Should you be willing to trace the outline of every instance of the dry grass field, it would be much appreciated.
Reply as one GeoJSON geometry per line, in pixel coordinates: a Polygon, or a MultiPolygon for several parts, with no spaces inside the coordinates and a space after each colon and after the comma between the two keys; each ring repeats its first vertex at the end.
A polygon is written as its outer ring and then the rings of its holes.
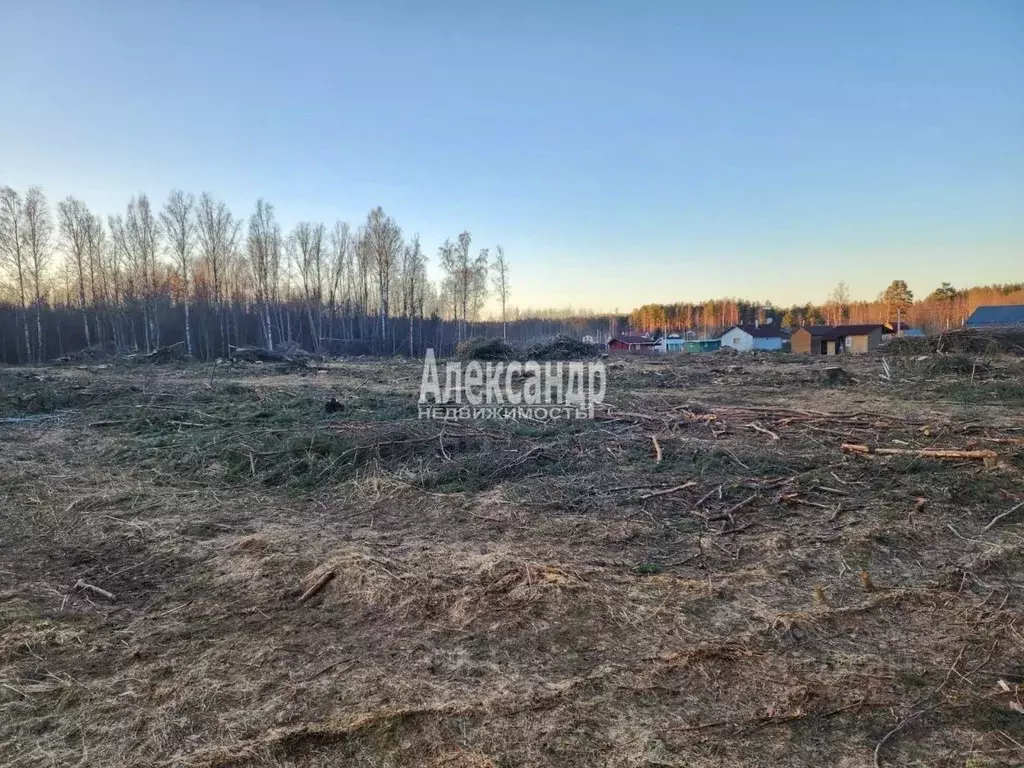
{"type": "Polygon", "coordinates": [[[841,360],[852,380],[828,381],[824,359],[720,354],[663,359],[612,359],[605,407],[592,422],[441,422],[416,419],[419,363],[354,361],[329,364],[321,371],[264,365],[74,365],[0,370],[0,764],[7,766],[423,766],[465,768],[500,766],[995,766],[1024,764],[1024,363],[1011,356],[892,358],[887,379],[876,355],[841,360]],[[843,443],[905,451],[891,455],[849,453],[843,443]],[[968,458],[921,456],[917,449],[972,450],[968,458]],[[324,412],[333,396],[344,409],[324,412]]]}

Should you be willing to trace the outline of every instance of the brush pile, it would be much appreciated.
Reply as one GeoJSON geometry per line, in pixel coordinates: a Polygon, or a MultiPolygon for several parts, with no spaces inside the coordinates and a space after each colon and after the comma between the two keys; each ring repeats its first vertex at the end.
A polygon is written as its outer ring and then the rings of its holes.
{"type": "Polygon", "coordinates": [[[467,341],[460,344],[457,349],[456,354],[460,359],[499,362],[503,361],[524,360],[554,361],[559,360],[587,360],[597,358],[601,353],[602,349],[600,345],[583,342],[564,335],[559,335],[548,341],[536,343],[527,348],[518,348],[503,339],[493,339],[489,340],[477,339],[467,341]]]}
{"type": "Polygon", "coordinates": [[[549,342],[538,343],[529,349],[526,354],[527,359],[540,360],[585,360],[597,358],[602,352],[600,345],[580,341],[563,335],[558,335],[549,342]]]}
{"type": "Polygon", "coordinates": [[[462,342],[457,346],[456,353],[457,357],[464,360],[471,360],[497,362],[514,360],[517,356],[517,351],[510,343],[503,339],[472,339],[462,342]]]}
{"type": "Polygon", "coordinates": [[[923,337],[901,337],[892,339],[883,346],[884,353],[905,356],[940,353],[945,354],[978,355],[1009,354],[1024,356],[1024,328],[985,329],[961,328],[946,332],[936,336],[923,337]]]}

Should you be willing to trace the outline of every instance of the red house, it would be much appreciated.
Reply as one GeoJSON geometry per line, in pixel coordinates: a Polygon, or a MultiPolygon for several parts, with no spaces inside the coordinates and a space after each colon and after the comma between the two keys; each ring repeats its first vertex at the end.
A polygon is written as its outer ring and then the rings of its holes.
{"type": "Polygon", "coordinates": [[[657,342],[649,336],[645,334],[621,334],[609,339],[608,346],[611,351],[650,351],[656,346],[657,342]]]}

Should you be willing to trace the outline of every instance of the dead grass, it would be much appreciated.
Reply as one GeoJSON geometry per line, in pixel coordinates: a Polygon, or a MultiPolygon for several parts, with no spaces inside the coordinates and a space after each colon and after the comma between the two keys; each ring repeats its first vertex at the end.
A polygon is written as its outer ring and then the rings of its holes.
{"type": "Polygon", "coordinates": [[[970,361],[893,363],[886,374],[878,357],[842,359],[853,381],[830,388],[821,361],[789,356],[715,356],[614,361],[605,410],[589,423],[434,423],[416,419],[417,365],[398,363],[334,363],[327,372],[279,372],[270,366],[4,369],[1,379],[0,426],[0,760],[4,765],[329,766],[599,766],[872,765],[879,765],[990,766],[1024,762],[1022,575],[1024,511],[992,521],[1023,499],[1024,424],[1014,388],[1019,362],[988,354],[982,371],[970,361]],[[912,456],[844,455],[843,442],[899,448],[987,448],[997,461],[938,461],[912,456]],[[334,577],[304,603],[297,599],[327,571],[334,577]],[[80,579],[110,592],[115,601],[73,587],[80,579]],[[322,406],[333,396],[345,407],[329,415],[322,406]]]}

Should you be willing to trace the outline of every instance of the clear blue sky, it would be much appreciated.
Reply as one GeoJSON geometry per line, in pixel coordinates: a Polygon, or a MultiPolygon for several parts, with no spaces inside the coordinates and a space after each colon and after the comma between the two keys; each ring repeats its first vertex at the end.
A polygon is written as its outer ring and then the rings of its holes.
{"type": "Polygon", "coordinates": [[[118,211],[140,189],[161,204],[169,189],[210,190],[246,216],[259,195],[273,202],[286,229],[300,219],[360,221],[378,203],[433,254],[443,238],[469,228],[476,246],[504,245],[513,263],[514,304],[628,309],[643,303],[728,295],[788,302],[819,300],[842,278],[857,298],[872,298],[893,278],[903,278],[921,296],[946,279],[958,285],[1024,280],[1024,1],[926,0],[627,2],[446,2],[291,2],[225,0],[79,1],[3,0],[0,16],[0,185],[43,185],[52,201],[73,193],[104,214],[118,211]]]}

